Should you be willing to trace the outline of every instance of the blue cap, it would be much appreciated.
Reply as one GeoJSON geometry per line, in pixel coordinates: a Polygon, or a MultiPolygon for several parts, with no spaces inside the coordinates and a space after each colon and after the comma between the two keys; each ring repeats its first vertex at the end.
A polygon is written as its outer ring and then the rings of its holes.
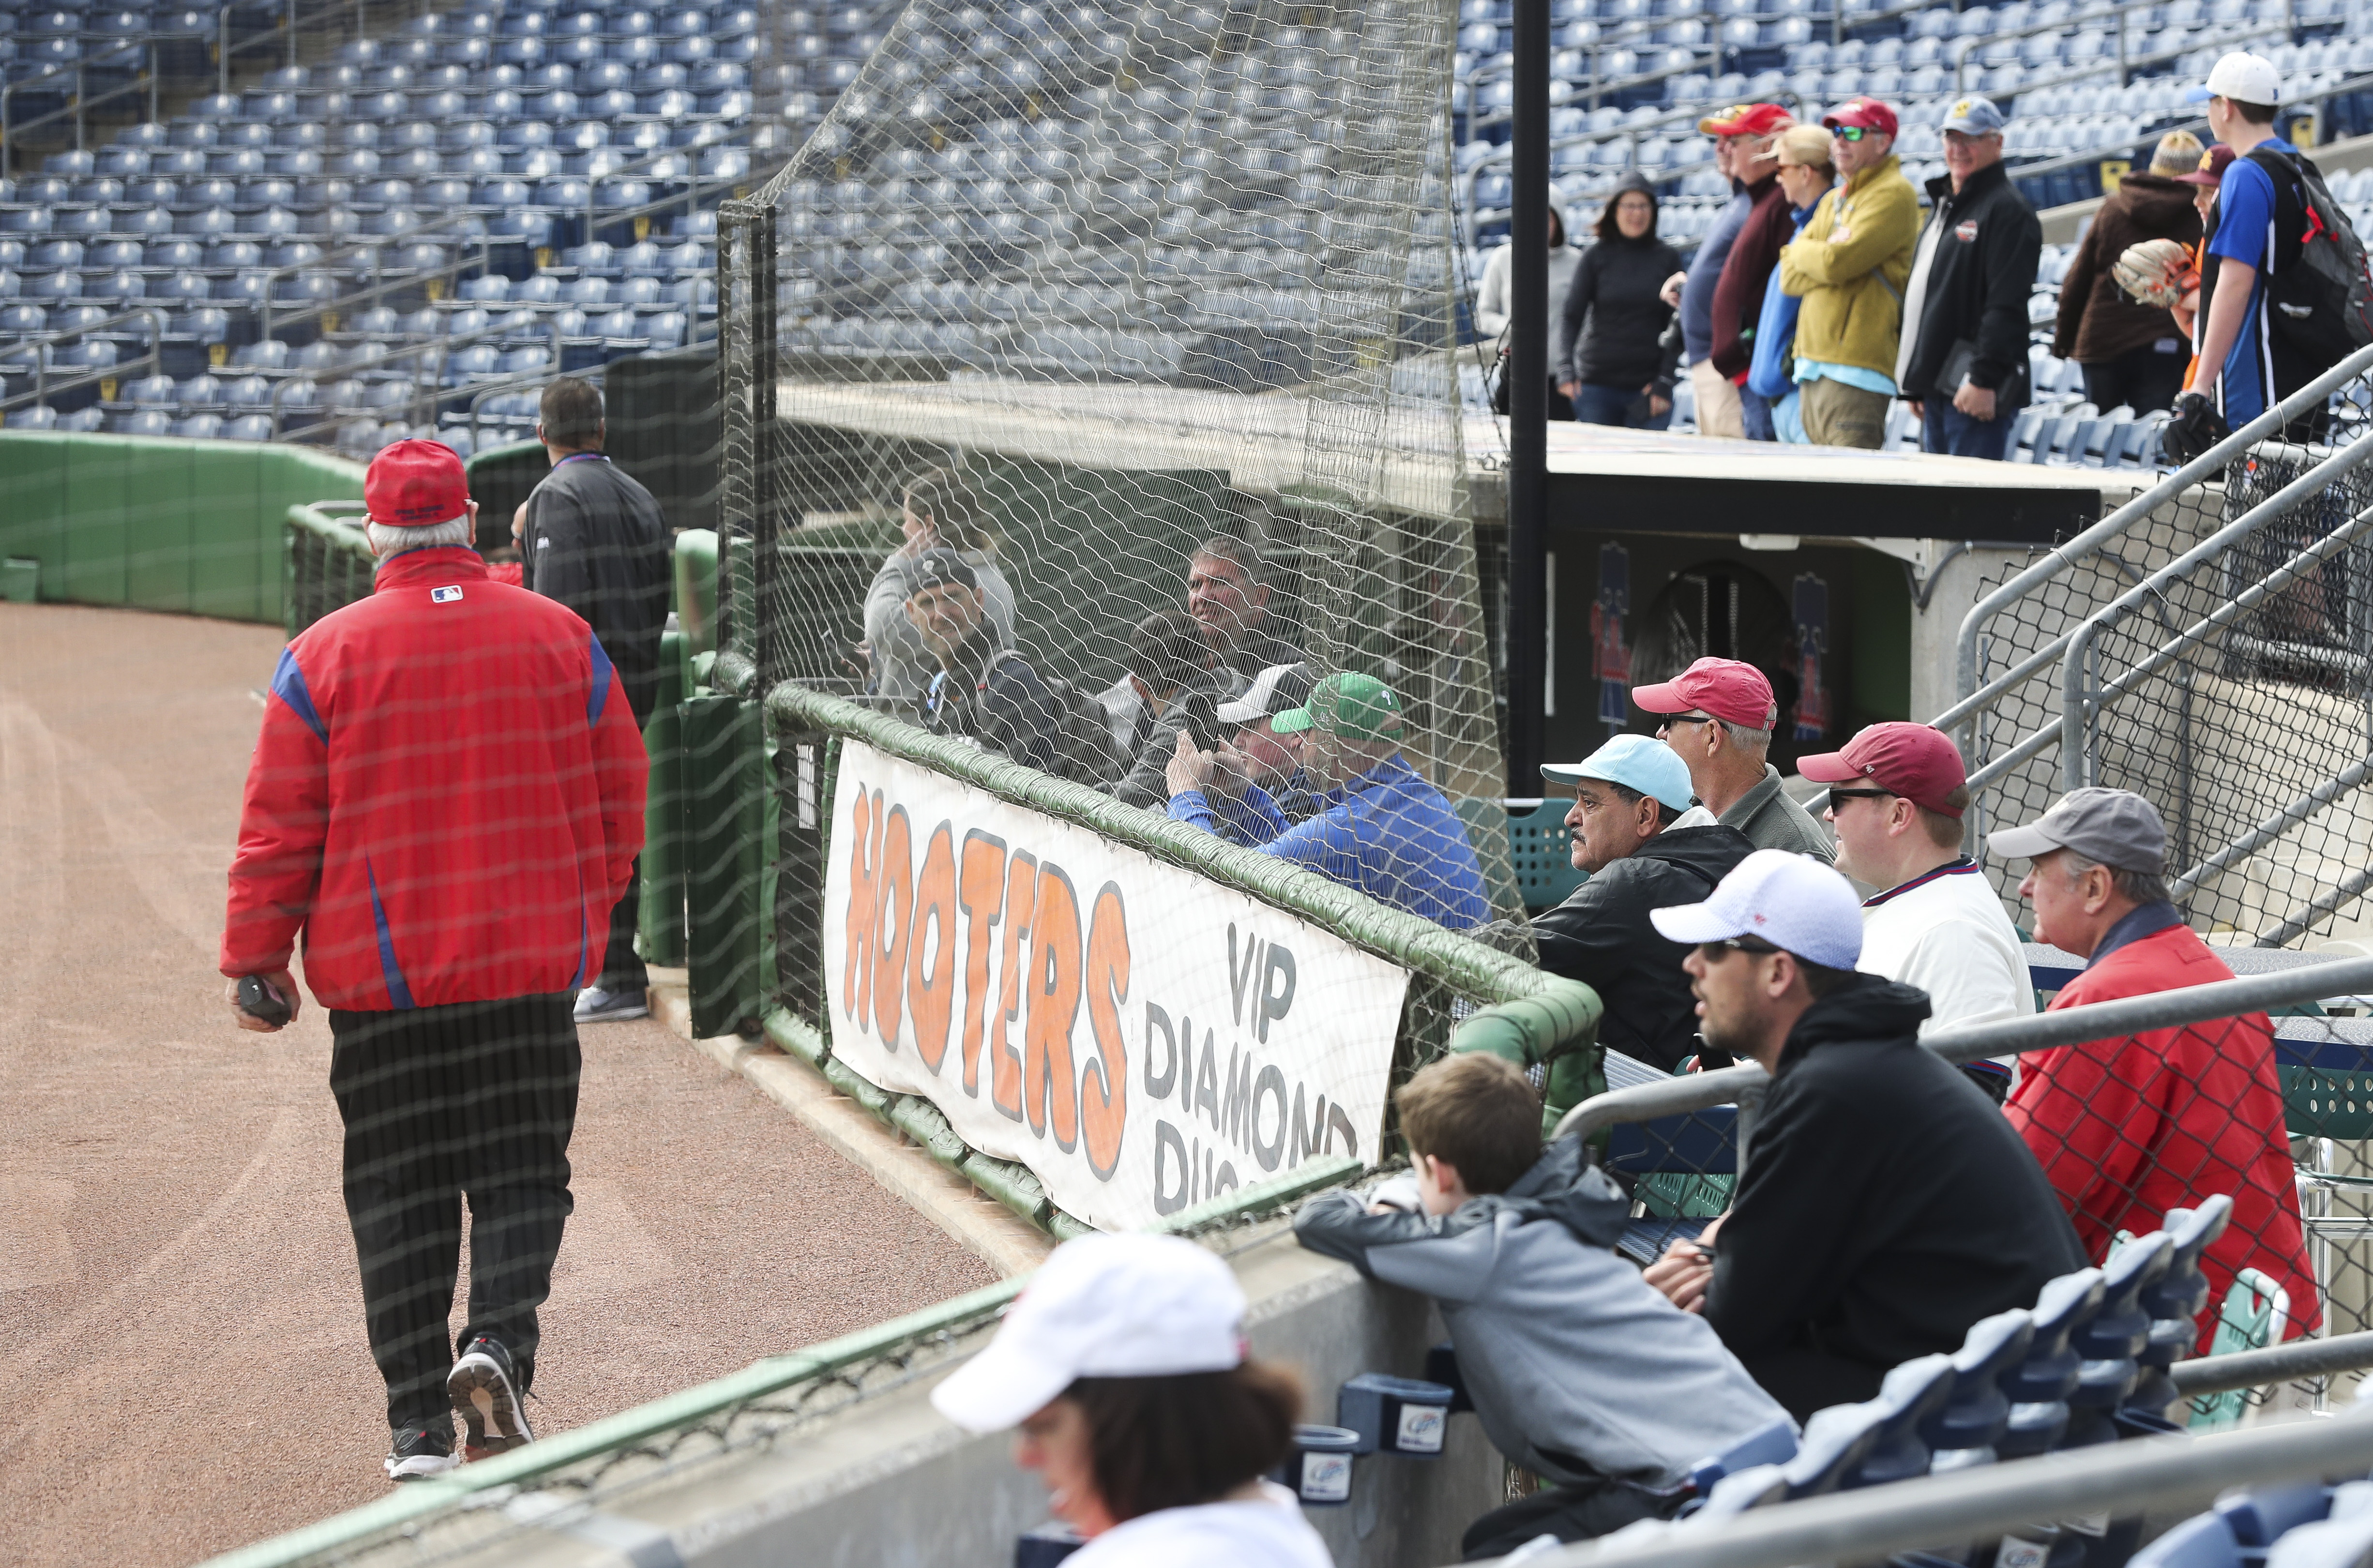
{"type": "Polygon", "coordinates": [[[1982,135],[2000,132],[2007,122],[2000,107],[1985,97],[1970,96],[1955,99],[1940,126],[1941,131],[1956,131],[1973,135],[1982,135]]]}
{"type": "Polygon", "coordinates": [[[1654,798],[1676,812],[1688,810],[1693,799],[1687,766],[1679,755],[1662,741],[1637,734],[1623,734],[1610,740],[1589,757],[1576,764],[1543,765],[1541,772],[1549,781],[1570,787],[1585,778],[1613,782],[1654,798]]]}

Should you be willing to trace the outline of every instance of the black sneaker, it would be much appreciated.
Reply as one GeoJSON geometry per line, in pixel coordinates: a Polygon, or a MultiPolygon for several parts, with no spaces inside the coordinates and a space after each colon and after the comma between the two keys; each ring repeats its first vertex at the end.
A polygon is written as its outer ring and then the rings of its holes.
{"type": "Polygon", "coordinates": [[[448,1375],[448,1392],[452,1406],[468,1429],[463,1445],[465,1458],[475,1460],[515,1448],[534,1440],[521,1405],[521,1394],[508,1351],[496,1340],[482,1336],[472,1341],[448,1375]]]}
{"type": "Polygon", "coordinates": [[[409,1425],[394,1430],[391,1452],[384,1463],[388,1478],[399,1483],[429,1478],[454,1469],[461,1462],[453,1453],[450,1421],[441,1421],[431,1425],[409,1425]]]}

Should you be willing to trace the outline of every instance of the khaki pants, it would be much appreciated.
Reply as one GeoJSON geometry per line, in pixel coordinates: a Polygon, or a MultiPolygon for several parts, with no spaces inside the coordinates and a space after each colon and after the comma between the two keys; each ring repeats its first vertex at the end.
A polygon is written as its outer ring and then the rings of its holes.
{"type": "Polygon", "coordinates": [[[1878,450],[1883,446],[1891,398],[1888,395],[1861,389],[1825,376],[1800,384],[1800,412],[1806,436],[1813,444],[1878,450]]]}
{"type": "Polygon", "coordinates": [[[1745,430],[1738,388],[1717,370],[1709,357],[1689,369],[1695,402],[1697,432],[1702,437],[1745,439],[1745,430]]]}

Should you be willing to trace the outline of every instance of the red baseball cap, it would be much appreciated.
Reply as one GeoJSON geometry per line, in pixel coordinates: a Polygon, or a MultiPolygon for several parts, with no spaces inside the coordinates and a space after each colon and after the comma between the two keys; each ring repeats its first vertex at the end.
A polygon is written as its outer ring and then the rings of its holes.
{"type": "Polygon", "coordinates": [[[1649,712],[1666,714],[1701,711],[1724,720],[1752,729],[1770,729],[1776,723],[1777,710],[1770,683],[1755,666],[1737,661],[1709,657],[1700,659],[1671,682],[1632,688],[1631,700],[1649,712]]]}
{"type": "Polygon", "coordinates": [[[383,449],[370,462],[364,481],[368,520],[384,526],[427,527],[450,521],[465,515],[470,498],[468,479],[461,460],[452,449],[437,441],[404,439],[383,449]]]}
{"type": "Polygon", "coordinates": [[[1878,132],[1892,137],[1898,134],[1899,124],[1895,111],[1886,104],[1874,99],[1857,98],[1824,115],[1821,123],[1828,128],[1858,127],[1878,132]]]}
{"type": "Polygon", "coordinates": [[[1961,755],[1950,738],[1930,725],[1899,721],[1875,724],[1858,732],[1840,752],[1800,756],[1797,766],[1802,777],[1818,783],[1841,785],[1866,780],[1938,814],[1959,819],[1964,809],[1948,803],[1948,796],[1967,783],[1967,770],[1961,755]]]}
{"type": "Polygon", "coordinates": [[[1715,136],[1767,135],[1786,128],[1795,123],[1788,111],[1775,104],[1759,103],[1734,104],[1699,121],[1698,129],[1704,134],[1715,136]]]}

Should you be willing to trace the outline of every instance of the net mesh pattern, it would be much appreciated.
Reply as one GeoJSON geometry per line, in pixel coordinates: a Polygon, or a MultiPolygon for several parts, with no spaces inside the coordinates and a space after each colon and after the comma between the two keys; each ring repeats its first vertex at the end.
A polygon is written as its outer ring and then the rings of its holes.
{"type": "MultiPolygon", "coordinates": [[[[1979,646],[1981,683],[2002,688],[1962,736],[1978,779],[1974,819],[1981,834],[2039,817],[2066,788],[2063,720],[2075,705],[2081,782],[2133,790],[2151,799],[2168,825],[2169,888],[2195,928],[2215,942],[2279,947],[2330,930],[2362,896],[2373,800],[2364,790],[2373,729],[2373,556],[2363,514],[2373,502],[2373,474],[2348,447],[2261,445],[2210,482],[2194,485],[1986,621],[1979,646]],[[2063,685],[2063,643],[2097,615],[2098,632],[2079,641],[2075,694],[2063,685]],[[2036,654],[2049,654],[2030,675],[2005,681],[2036,654]],[[2195,550],[2200,557],[2177,572],[2165,569],[2195,550]]],[[[2011,905],[2025,863],[1995,860],[1989,868],[2011,905]]],[[[1979,585],[1982,596],[2042,557],[2040,550],[1979,585]]]]}

